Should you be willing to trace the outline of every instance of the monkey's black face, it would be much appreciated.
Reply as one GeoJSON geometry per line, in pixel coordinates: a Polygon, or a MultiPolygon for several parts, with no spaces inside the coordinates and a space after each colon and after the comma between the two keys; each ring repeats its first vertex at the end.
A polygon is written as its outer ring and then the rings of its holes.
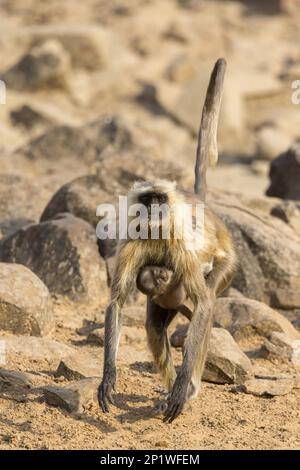
{"type": "Polygon", "coordinates": [[[147,192],[140,195],[139,196],[139,202],[148,208],[148,211],[151,207],[151,205],[155,204],[160,205],[169,203],[168,202],[168,198],[167,194],[151,191],[153,192],[147,192]]]}

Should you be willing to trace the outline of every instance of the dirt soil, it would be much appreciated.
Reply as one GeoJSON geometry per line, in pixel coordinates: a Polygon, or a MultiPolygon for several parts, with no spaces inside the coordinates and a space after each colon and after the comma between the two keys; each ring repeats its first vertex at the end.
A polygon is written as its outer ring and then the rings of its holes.
{"type": "MultiPolygon", "coordinates": [[[[162,417],[154,414],[154,405],[161,396],[161,383],[151,361],[151,357],[146,345],[143,328],[137,328],[137,341],[131,344],[121,343],[119,354],[118,381],[116,399],[116,406],[111,406],[110,413],[104,415],[96,405],[90,405],[81,413],[72,413],[47,405],[41,397],[31,392],[19,397],[13,394],[6,393],[4,398],[0,396],[0,429],[1,449],[220,449],[300,449],[300,388],[295,388],[288,395],[269,398],[258,397],[238,392],[235,386],[203,383],[199,397],[187,405],[185,412],[170,425],[163,423],[162,417]]],[[[56,311],[57,327],[52,337],[75,348],[82,353],[87,352],[101,362],[103,349],[98,346],[88,345],[82,334],[82,326],[101,321],[104,317],[92,309],[76,311],[60,304],[56,311]]],[[[67,379],[52,377],[58,362],[27,359],[8,358],[7,369],[22,370],[36,374],[35,387],[55,382],[59,385],[68,385],[67,379]]],[[[277,361],[273,363],[257,357],[254,362],[258,375],[299,375],[299,367],[277,361]]],[[[258,338],[254,337],[240,345],[245,352],[252,350],[252,357],[259,342],[258,338]]],[[[181,353],[173,349],[176,363],[180,363],[181,353]]]]}

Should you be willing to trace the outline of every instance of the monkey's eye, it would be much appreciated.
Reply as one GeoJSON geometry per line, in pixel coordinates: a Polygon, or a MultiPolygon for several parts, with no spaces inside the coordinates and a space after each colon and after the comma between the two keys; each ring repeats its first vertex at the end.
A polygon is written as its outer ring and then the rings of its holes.
{"type": "Polygon", "coordinates": [[[161,194],[159,197],[159,204],[164,204],[168,202],[168,196],[165,194],[161,194]]]}
{"type": "Polygon", "coordinates": [[[139,202],[144,205],[147,206],[150,204],[151,204],[151,199],[152,199],[150,195],[148,194],[144,194],[139,196],[139,202]]]}
{"type": "Polygon", "coordinates": [[[149,193],[141,194],[139,197],[139,202],[144,205],[148,207],[152,204],[159,204],[159,205],[167,203],[168,199],[168,196],[165,194],[158,193],[154,192],[149,193]]]}

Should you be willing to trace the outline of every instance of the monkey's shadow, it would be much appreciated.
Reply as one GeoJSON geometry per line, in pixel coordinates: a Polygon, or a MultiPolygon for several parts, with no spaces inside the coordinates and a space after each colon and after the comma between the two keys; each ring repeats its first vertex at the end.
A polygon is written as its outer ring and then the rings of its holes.
{"type": "Polygon", "coordinates": [[[124,413],[118,414],[117,419],[122,423],[126,422],[129,423],[133,423],[139,421],[145,420],[149,420],[149,418],[155,417],[154,407],[153,405],[137,406],[133,406],[137,403],[144,403],[149,402],[149,398],[143,395],[118,393],[115,397],[115,403],[116,407],[120,410],[124,410],[124,413]]]}

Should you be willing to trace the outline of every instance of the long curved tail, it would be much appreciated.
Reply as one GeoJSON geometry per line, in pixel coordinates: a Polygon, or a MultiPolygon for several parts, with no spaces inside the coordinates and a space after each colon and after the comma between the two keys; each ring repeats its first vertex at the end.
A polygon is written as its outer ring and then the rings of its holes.
{"type": "Polygon", "coordinates": [[[206,182],[206,174],[208,163],[213,166],[217,163],[218,159],[217,136],[218,123],[223,89],[223,85],[226,68],[226,60],[220,57],[217,61],[212,72],[203,108],[201,122],[198,135],[195,170],[195,179],[194,192],[200,196],[203,201],[205,201],[207,185],[206,182]]]}

